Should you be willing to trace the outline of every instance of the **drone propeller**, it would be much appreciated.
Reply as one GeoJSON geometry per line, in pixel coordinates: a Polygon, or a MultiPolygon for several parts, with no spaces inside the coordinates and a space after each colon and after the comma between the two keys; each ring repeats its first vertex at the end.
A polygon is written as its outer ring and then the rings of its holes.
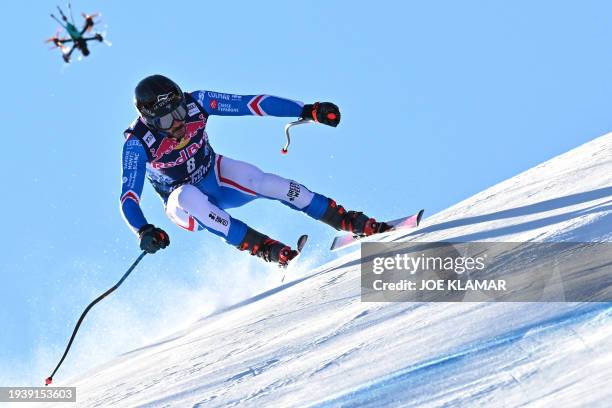
{"type": "Polygon", "coordinates": [[[101,14],[98,12],[91,14],[80,13],[85,20],[86,27],[87,27],[85,31],[89,33],[92,29],[95,23],[94,18],[98,17],[101,14]]]}
{"type": "Polygon", "coordinates": [[[55,42],[54,40],[55,45],[49,48],[49,50],[52,50],[58,48],[63,52],[66,52],[67,48],[68,47],[64,46],[61,42],[55,42]]]}
{"type": "Polygon", "coordinates": [[[81,14],[85,19],[90,18],[94,18],[99,16],[101,14],[98,12],[94,13],[93,13],[89,15],[85,13],[81,13],[81,14]]]}
{"type": "Polygon", "coordinates": [[[61,28],[57,28],[55,35],[51,37],[44,41],[46,43],[54,42],[54,46],[53,46],[48,49],[60,48],[64,49],[62,42],[68,39],[66,38],[60,38],[59,35],[61,31],[61,28]]]}
{"type": "Polygon", "coordinates": [[[61,31],[61,28],[57,28],[57,29],[54,35],[46,40],[45,39],[45,43],[47,43],[53,41],[58,38],[61,31]]]}

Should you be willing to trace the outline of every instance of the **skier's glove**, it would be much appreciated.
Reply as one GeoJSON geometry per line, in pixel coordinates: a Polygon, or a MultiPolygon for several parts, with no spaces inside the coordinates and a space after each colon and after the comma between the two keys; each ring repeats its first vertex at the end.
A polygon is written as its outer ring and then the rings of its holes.
{"type": "Polygon", "coordinates": [[[151,224],[147,224],[139,229],[138,233],[140,240],[140,246],[141,250],[145,251],[150,254],[154,254],[157,250],[166,248],[170,243],[169,237],[167,233],[160,228],[158,228],[151,224]]]}
{"type": "Polygon", "coordinates": [[[330,102],[317,102],[313,104],[305,104],[302,111],[301,117],[305,119],[312,119],[316,122],[322,123],[334,127],[338,126],[341,116],[338,106],[330,102]]]}

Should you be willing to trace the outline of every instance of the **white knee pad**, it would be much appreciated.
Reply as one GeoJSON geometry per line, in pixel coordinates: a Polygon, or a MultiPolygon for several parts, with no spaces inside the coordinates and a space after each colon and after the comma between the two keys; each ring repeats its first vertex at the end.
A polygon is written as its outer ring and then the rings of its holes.
{"type": "Polygon", "coordinates": [[[196,220],[203,226],[220,232],[226,236],[229,230],[231,219],[227,213],[216,206],[209,202],[208,197],[196,187],[192,185],[187,184],[179,187],[171,193],[167,201],[166,210],[167,216],[176,224],[186,229],[193,230],[197,229],[196,220]],[[196,228],[188,228],[193,225],[196,228]]]}

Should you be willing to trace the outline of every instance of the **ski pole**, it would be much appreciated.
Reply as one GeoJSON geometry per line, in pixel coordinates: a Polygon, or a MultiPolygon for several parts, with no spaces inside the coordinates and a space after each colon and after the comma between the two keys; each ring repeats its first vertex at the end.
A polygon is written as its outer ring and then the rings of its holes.
{"type": "Polygon", "coordinates": [[[63,362],[66,357],[75,337],[78,330],[85,316],[93,306],[117,289],[124,281],[134,269],[146,254],[146,251],[143,251],[130,267],[124,274],[120,280],[116,284],[101,295],[89,304],[85,309],[81,315],[74,329],[70,339],[64,353],[56,367],[52,373],[45,381],[45,385],[49,385],[52,383],[53,377],[63,362]]]}
{"type": "Polygon", "coordinates": [[[285,125],[285,133],[287,141],[285,146],[281,149],[281,153],[283,154],[287,154],[288,152],[288,148],[291,142],[290,135],[289,131],[292,126],[315,122],[311,119],[299,119],[299,120],[291,122],[285,125]]]}

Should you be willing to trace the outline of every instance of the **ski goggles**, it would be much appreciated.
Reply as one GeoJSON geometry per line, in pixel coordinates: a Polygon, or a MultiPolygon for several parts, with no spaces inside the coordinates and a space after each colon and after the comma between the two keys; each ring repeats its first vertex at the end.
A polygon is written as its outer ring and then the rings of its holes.
{"type": "Polygon", "coordinates": [[[187,114],[187,110],[185,104],[181,103],[176,109],[171,112],[156,118],[145,118],[145,121],[150,125],[160,130],[167,130],[171,128],[175,120],[184,121],[187,114]]]}

